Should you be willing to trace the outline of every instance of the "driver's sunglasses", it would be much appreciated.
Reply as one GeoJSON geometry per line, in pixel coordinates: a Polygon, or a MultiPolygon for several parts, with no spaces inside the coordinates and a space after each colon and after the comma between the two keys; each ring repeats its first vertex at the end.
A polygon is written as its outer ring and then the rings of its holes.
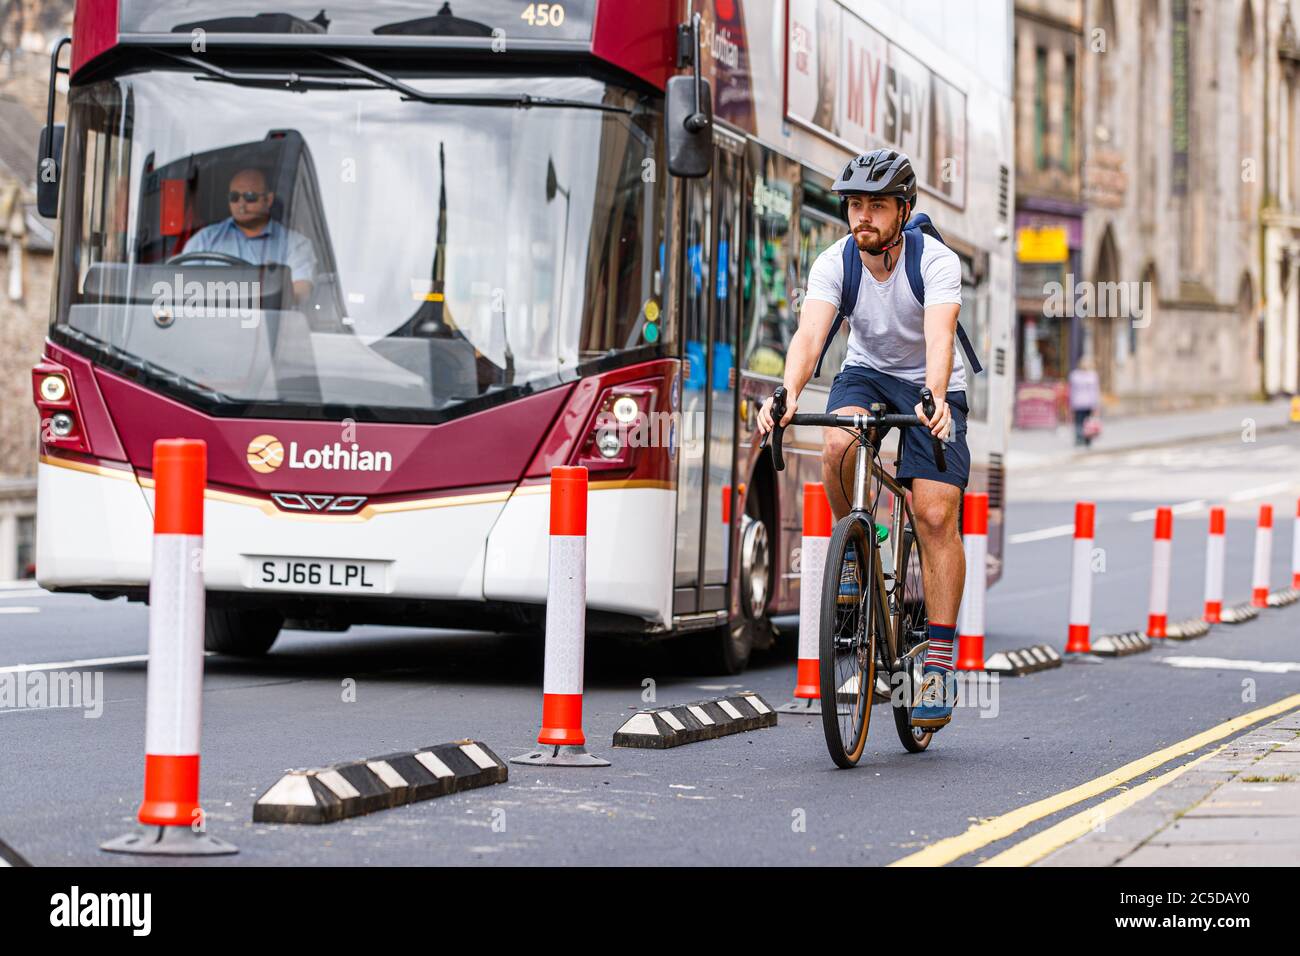
{"type": "Polygon", "coordinates": [[[245,192],[231,191],[228,195],[228,200],[230,204],[234,204],[238,202],[242,199],[246,204],[252,204],[259,201],[268,194],[265,192],[243,191],[245,192]]]}

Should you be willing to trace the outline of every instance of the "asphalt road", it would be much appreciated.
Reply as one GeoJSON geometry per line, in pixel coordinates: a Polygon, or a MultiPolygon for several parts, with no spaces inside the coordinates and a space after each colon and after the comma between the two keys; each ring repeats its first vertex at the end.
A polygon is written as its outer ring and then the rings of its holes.
{"type": "MultiPolygon", "coordinates": [[[[1063,791],[1238,715],[1300,692],[1300,666],[1283,673],[1262,664],[1300,661],[1299,603],[1189,642],[1170,642],[1147,654],[1000,680],[984,708],[962,707],[924,755],[903,752],[886,709],[876,707],[866,756],[855,771],[836,771],[825,752],[819,720],[783,716],[778,727],[663,751],[613,749],[609,738],[626,715],[645,706],[643,682],[651,679],[658,705],[753,688],[775,706],[789,699],[794,667],[789,652],[760,655],[738,679],[692,674],[671,644],[636,650],[594,642],[589,646],[584,721],[590,748],[614,763],[605,769],[511,768],[509,783],[319,827],[252,824],[251,803],[284,772],[473,736],[507,759],[533,748],[540,715],[541,641],[526,638],[370,627],[340,635],[287,632],[262,662],[208,657],[203,702],[203,797],[210,833],[238,844],[241,854],[184,865],[545,864],[885,864],[995,816],[1063,791]],[[344,701],[348,679],[355,681],[355,702],[344,701]]],[[[1263,500],[1276,507],[1273,588],[1290,584],[1291,519],[1300,489],[1300,442],[1276,432],[1249,444],[1233,440],[1109,455],[1010,477],[1005,577],[989,595],[988,650],[1065,642],[1071,536],[1033,537],[1071,521],[1075,499],[1098,502],[1097,545],[1106,551],[1106,569],[1095,578],[1094,635],[1145,625],[1153,507],[1197,501],[1229,504],[1227,602],[1249,598],[1254,515],[1263,500]]],[[[141,793],[144,733],[145,663],[64,666],[104,673],[103,715],[88,720],[81,710],[0,710],[0,838],[34,864],[141,865],[150,861],[101,853],[98,843],[132,829],[141,793]]],[[[147,611],[138,605],[20,590],[0,590],[0,666],[140,657],[147,651],[147,611]]],[[[1206,512],[1188,504],[1175,523],[1171,621],[1201,613],[1206,512]]],[[[1083,801],[956,860],[973,864],[1089,805],[1083,801]]]]}

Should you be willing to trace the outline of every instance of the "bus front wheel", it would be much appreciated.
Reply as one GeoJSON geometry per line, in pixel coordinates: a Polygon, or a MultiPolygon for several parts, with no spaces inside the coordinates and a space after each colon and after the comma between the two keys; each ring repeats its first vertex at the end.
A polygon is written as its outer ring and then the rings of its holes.
{"type": "Polygon", "coordinates": [[[216,653],[246,657],[259,657],[265,655],[279,635],[285,619],[279,612],[271,609],[252,609],[208,608],[205,615],[205,649],[216,653]]]}

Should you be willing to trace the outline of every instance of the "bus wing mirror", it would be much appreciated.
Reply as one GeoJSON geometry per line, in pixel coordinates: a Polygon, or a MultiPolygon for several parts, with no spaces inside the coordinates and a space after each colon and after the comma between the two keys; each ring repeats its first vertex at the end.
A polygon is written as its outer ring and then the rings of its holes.
{"type": "Polygon", "coordinates": [[[697,178],[707,175],[711,169],[712,151],[711,91],[707,81],[688,75],[670,77],[667,86],[667,107],[665,116],[669,172],[675,176],[697,178]],[[697,111],[697,82],[700,87],[700,107],[697,111]]]}
{"type": "Polygon", "coordinates": [[[51,53],[47,97],[47,121],[40,138],[37,168],[37,191],[38,209],[41,216],[50,219],[57,219],[58,211],[60,178],[65,129],[64,125],[54,123],[55,104],[58,74],[70,75],[70,67],[59,66],[61,50],[71,45],[71,37],[64,36],[54,46],[51,53]]]}
{"type": "Polygon", "coordinates": [[[38,210],[41,216],[51,220],[57,218],[58,214],[61,166],[65,133],[65,125],[44,126],[40,139],[37,172],[37,194],[38,210]]]}

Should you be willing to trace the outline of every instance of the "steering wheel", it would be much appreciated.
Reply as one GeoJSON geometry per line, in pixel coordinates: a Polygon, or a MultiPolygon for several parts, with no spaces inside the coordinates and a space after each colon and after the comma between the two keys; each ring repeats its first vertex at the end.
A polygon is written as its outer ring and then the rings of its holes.
{"type": "Polygon", "coordinates": [[[166,265],[183,264],[190,261],[203,259],[214,260],[226,265],[255,267],[256,264],[229,254],[213,251],[194,251],[181,253],[166,260],[166,265]]]}

